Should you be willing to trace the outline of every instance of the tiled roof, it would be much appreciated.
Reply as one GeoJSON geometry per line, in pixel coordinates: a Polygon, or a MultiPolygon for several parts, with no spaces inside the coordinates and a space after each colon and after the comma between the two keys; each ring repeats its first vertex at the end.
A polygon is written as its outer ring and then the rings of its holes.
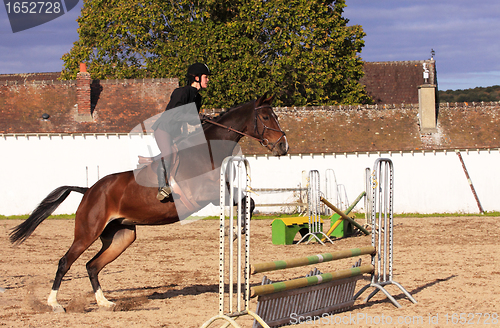
{"type": "Polygon", "coordinates": [[[376,104],[409,104],[418,103],[418,86],[425,84],[437,84],[435,66],[435,60],[423,60],[421,61],[406,61],[384,62],[364,62],[364,69],[365,75],[360,81],[365,87],[368,94],[376,104]],[[424,65],[427,71],[429,76],[427,80],[424,79],[424,65]]]}
{"type": "MultiPolygon", "coordinates": [[[[386,106],[374,108],[368,108],[373,106],[353,106],[318,108],[276,109],[281,125],[286,131],[290,147],[290,153],[296,154],[395,151],[410,151],[454,149],[500,149],[500,130],[496,127],[500,126],[500,103],[495,103],[441,105],[438,114],[437,133],[421,133],[418,115],[418,105],[395,106],[386,106]]],[[[264,154],[268,152],[253,140],[243,140],[242,147],[247,153],[264,154]]]]}
{"type": "MultiPolygon", "coordinates": [[[[393,97],[385,99],[394,100],[384,105],[316,107],[312,108],[275,108],[290,143],[290,153],[328,153],[390,151],[416,151],[426,149],[453,149],[500,148],[500,104],[496,103],[440,105],[437,120],[437,129],[434,134],[420,133],[418,101],[410,101],[418,94],[417,86],[423,83],[423,65],[434,61],[365,63],[367,74],[364,81],[367,85],[367,90],[387,90],[379,93],[381,100],[384,94],[393,97]],[[395,95],[399,89],[399,97],[406,97],[404,101],[395,95]],[[404,96],[404,90],[412,93],[404,96]]],[[[88,115],[88,120],[80,118],[77,101],[77,81],[56,81],[57,73],[21,74],[0,75],[0,110],[0,134],[51,133],[127,133],[140,122],[163,111],[173,90],[178,84],[176,79],[119,80],[91,81],[91,101],[93,116],[88,115]],[[49,115],[48,119],[41,118],[44,113],[49,115]],[[41,75],[46,81],[37,80],[41,75]]],[[[246,154],[264,154],[268,151],[252,140],[243,140],[242,147],[246,154]]],[[[428,83],[436,83],[435,70],[431,67],[428,83]]]]}

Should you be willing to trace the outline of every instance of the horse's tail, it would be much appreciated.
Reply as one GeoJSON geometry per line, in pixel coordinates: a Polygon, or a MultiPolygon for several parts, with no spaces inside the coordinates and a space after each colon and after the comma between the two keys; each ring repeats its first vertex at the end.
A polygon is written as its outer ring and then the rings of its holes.
{"type": "Polygon", "coordinates": [[[72,191],[75,191],[83,194],[90,188],[71,186],[62,186],[52,191],[52,192],[44,199],[24,222],[12,229],[10,236],[11,243],[20,244],[24,242],[42,222],[54,212],[57,208],[67,197],[72,191]]]}

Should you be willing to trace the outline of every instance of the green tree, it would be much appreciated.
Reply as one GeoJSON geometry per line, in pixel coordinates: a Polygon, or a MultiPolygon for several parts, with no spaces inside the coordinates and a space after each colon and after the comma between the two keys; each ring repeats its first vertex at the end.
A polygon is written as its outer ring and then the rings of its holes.
{"type": "Polygon", "coordinates": [[[494,86],[486,87],[479,87],[467,89],[461,90],[463,89],[453,90],[439,91],[439,99],[440,103],[467,102],[483,102],[500,101],[500,88],[499,84],[494,86]]]}
{"type": "Polygon", "coordinates": [[[85,0],[78,22],[79,40],[75,42],[71,51],[63,56],[64,68],[62,75],[62,79],[74,79],[78,71],[80,62],[87,62],[92,79],[120,78],[137,78],[153,76],[148,67],[162,47],[163,34],[169,32],[169,28],[165,25],[169,20],[163,13],[166,7],[159,2],[155,1],[144,2],[120,0],[85,0]]]}
{"type": "Polygon", "coordinates": [[[362,39],[365,35],[360,26],[347,27],[348,20],[342,17],[345,1],[337,1],[328,5],[322,1],[286,0],[265,1],[263,11],[266,15],[262,22],[263,28],[263,40],[265,57],[275,84],[274,93],[281,93],[280,100],[285,104],[304,105],[327,104],[337,104],[342,103],[349,104],[365,102],[367,99],[363,91],[364,89],[358,82],[363,75],[363,62],[357,55],[361,50],[364,44],[362,39]]]}
{"type": "Polygon", "coordinates": [[[271,1],[205,0],[138,1],[134,0],[85,0],[79,22],[79,39],[68,54],[63,55],[64,64],[63,78],[72,79],[76,77],[80,61],[88,63],[90,73],[93,79],[159,77],[178,77],[182,79],[189,64],[197,61],[206,62],[213,72],[209,88],[206,92],[204,108],[223,108],[247,101],[266,92],[276,95],[275,105],[286,106],[346,104],[369,102],[363,86],[358,83],[363,74],[363,62],[358,55],[361,51],[365,34],[360,26],[347,26],[348,20],[342,16],[346,1],[342,0],[327,4],[318,0],[275,0],[271,1]]]}

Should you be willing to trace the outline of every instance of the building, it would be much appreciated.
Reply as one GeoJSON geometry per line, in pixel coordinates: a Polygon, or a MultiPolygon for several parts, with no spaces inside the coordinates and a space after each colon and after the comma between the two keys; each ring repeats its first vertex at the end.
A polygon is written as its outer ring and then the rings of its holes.
{"type": "MultiPolygon", "coordinates": [[[[425,149],[486,148],[499,148],[500,132],[496,127],[500,124],[499,103],[466,103],[436,106],[437,77],[435,60],[419,61],[365,63],[365,76],[361,81],[376,104],[357,106],[328,106],[275,109],[291,143],[290,153],[317,153],[383,151],[408,151],[425,149]]],[[[83,67],[75,81],[58,81],[58,73],[0,75],[0,134],[53,133],[128,133],[139,123],[163,111],[174,88],[178,86],[177,79],[92,80],[83,67]]],[[[258,154],[266,151],[252,140],[243,140],[242,145],[244,152],[258,154]]]]}

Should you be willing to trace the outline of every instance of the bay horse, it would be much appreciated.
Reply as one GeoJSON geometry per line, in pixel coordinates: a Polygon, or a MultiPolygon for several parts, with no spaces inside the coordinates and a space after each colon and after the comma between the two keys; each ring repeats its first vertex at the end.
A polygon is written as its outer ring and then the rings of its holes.
{"type": "Polygon", "coordinates": [[[100,237],[103,247],[86,265],[87,270],[98,306],[110,308],[116,305],[105,298],[98,279],[99,272],[108,264],[113,261],[136,240],[136,225],[164,225],[180,221],[180,215],[185,216],[192,214],[212,202],[218,202],[218,192],[214,193],[206,190],[219,190],[219,173],[217,169],[225,157],[231,156],[238,141],[244,136],[257,139],[276,156],[286,155],[288,148],[287,139],[271,106],[272,97],[268,98],[264,95],[256,100],[231,108],[210,123],[203,124],[203,132],[207,141],[216,145],[212,150],[208,163],[209,169],[207,174],[207,159],[203,152],[187,149],[177,154],[180,164],[172,178],[179,182],[185,195],[191,200],[190,205],[175,201],[159,202],[156,197],[157,188],[138,183],[133,171],[112,174],[102,178],[89,188],[72,186],[62,186],[54,190],[43,200],[26,220],[11,231],[10,242],[19,244],[26,240],[32,233],[66,198],[72,191],[84,194],[76,212],[75,219],[74,241],[66,253],[59,261],[57,271],[47,302],[56,313],[66,311],[57,301],[57,294],[63,278],[77,258],[100,237]],[[190,178],[199,174],[204,176],[203,181],[190,178]],[[219,142],[228,140],[235,142],[229,143],[219,142]],[[215,147],[218,155],[214,157],[215,147]]]}

